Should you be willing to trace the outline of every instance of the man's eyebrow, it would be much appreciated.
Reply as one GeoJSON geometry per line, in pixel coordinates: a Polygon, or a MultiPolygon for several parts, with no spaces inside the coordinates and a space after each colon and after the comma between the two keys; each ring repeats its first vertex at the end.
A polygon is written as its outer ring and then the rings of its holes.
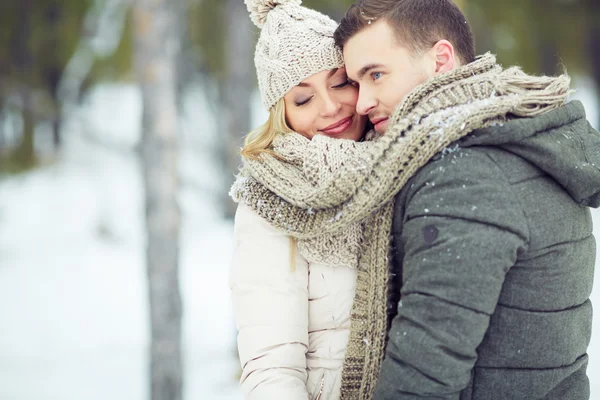
{"type": "Polygon", "coordinates": [[[368,64],[366,65],[360,69],[357,75],[358,79],[362,79],[370,70],[383,67],[383,65],[381,64],[368,64]]]}

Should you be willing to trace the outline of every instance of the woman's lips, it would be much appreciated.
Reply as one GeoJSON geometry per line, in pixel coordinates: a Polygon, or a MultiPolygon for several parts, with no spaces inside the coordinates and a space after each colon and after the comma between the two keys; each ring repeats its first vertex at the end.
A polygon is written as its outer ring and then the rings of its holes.
{"type": "Polygon", "coordinates": [[[337,135],[342,133],[346,131],[351,125],[353,117],[351,116],[350,116],[339,121],[334,124],[333,124],[322,130],[320,131],[323,133],[327,135],[337,135]]]}

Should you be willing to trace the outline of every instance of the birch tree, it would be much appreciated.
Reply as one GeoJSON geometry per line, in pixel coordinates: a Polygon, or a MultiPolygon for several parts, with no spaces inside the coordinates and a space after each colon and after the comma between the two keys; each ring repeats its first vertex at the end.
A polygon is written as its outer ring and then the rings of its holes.
{"type": "MultiPolygon", "coordinates": [[[[32,32],[31,19],[32,4],[31,0],[23,0],[18,4],[17,15],[20,23],[15,34],[14,51],[16,58],[15,64],[18,68],[21,82],[29,82],[33,73],[32,54],[29,44],[32,32]]],[[[19,84],[19,90],[21,93],[23,125],[22,138],[19,146],[16,152],[16,158],[27,167],[33,166],[36,162],[34,147],[35,114],[33,110],[32,97],[32,87],[26,84],[19,84]]]]}
{"type": "MultiPolygon", "coordinates": [[[[600,104],[600,22],[600,3],[590,1],[590,9],[588,14],[588,26],[587,47],[590,58],[590,71],[591,75],[595,81],[598,89],[598,104],[600,104]]],[[[595,126],[600,127],[600,120],[592,122],[598,125],[595,126]]]]}
{"type": "Polygon", "coordinates": [[[225,17],[227,21],[226,66],[227,73],[224,84],[224,105],[223,109],[226,123],[226,135],[223,141],[223,150],[222,155],[225,161],[227,176],[225,183],[226,188],[224,192],[226,208],[225,213],[226,218],[233,218],[235,211],[235,205],[228,196],[229,188],[233,182],[233,176],[237,173],[240,162],[239,154],[243,143],[243,137],[250,131],[250,110],[251,96],[255,85],[254,66],[252,62],[252,56],[254,48],[254,36],[252,32],[252,25],[245,4],[239,0],[227,0],[225,17]]]}
{"type": "Polygon", "coordinates": [[[178,160],[177,61],[180,48],[175,0],[135,0],[133,7],[134,57],[135,74],[141,88],[143,105],[142,125],[143,135],[141,147],[146,203],[147,245],[147,272],[149,287],[151,334],[150,358],[151,400],[180,400],[182,396],[182,385],[181,325],[182,309],[178,280],[180,210],[176,200],[178,189],[178,160]]]}

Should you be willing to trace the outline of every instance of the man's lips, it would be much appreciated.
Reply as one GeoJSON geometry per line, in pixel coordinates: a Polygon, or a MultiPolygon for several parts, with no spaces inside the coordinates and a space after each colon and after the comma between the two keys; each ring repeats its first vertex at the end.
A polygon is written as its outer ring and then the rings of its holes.
{"type": "Polygon", "coordinates": [[[384,124],[390,118],[388,117],[381,117],[383,118],[378,118],[371,120],[375,128],[376,129],[384,124]]]}
{"type": "Polygon", "coordinates": [[[349,116],[331,125],[326,128],[321,130],[324,134],[333,135],[340,134],[346,131],[350,126],[352,122],[352,116],[349,116]]]}

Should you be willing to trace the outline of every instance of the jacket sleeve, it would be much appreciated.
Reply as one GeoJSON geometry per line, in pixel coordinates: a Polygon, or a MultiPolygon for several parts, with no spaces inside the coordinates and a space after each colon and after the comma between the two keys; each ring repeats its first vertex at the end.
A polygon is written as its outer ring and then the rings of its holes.
{"type": "Polygon", "coordinates": [[[402,272],[401,300],[398,305],[398,313],[392,322],[386,353],[374,398],[378,400],[432,399],[459,400],[461,391],[468,387],[477,357],[476,349],[482,341],[499,298],[505,276],[527,244],[529,233],[525,216],[502,170],[482,151],[463,150],[444,159],[431,163],[414,177],[414,185],[402,204],[398,203],[404,220],[394,222],[394,231],[401,232],[397,245],[403,247],[402,272]]]}
{"type": "Polygon", "coordinates": [[[230,277],[234,314],[238,331],[238,349],[242,368],[241,385],[246,399],[258,399],[262,400],[277,399],[306,400],[308,396],[306,385],[307,378],[306,357],[308,346],[308,266],[306,261],[296,254],[295,245],[288,236],[279,232],[245,205],[239,205],[235,221],[235,249],[230,277]],[[295,265],[290,260],[295,253],[295,265]]]}

